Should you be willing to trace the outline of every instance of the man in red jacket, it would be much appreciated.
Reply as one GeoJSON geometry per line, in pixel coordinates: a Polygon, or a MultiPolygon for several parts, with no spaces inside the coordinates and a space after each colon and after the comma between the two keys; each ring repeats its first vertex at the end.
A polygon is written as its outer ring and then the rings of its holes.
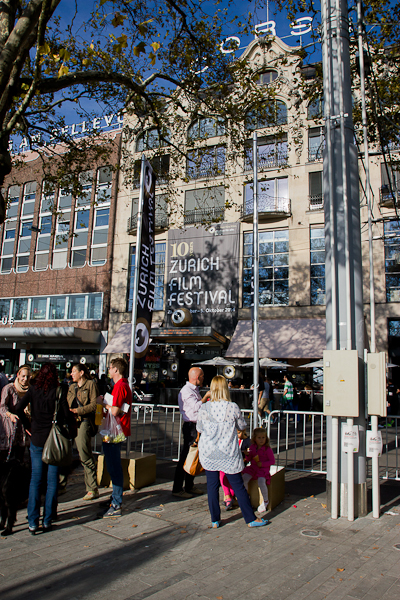
{"type": "MultiPolygon", "coordinates": [[[[131,412],[132,394],[125,375],[128,369],[128,363],[122,358],[111,359],[109,370],[110,377],[114,382],[114,386],[112,391],[113,401],[112,405],[106,405],[105,408],[109,410],[113,416],[117,417],[120,423],[122,430],[126,437],[130,436],[131,430],[130,424],[131,420],[131,412]],[[125,410],[124,405],[128,405],[128,410],[125,410]]],[[[106,443],[104,441],[102,445],[107,469],[111,479],[113,487],[113,491],[111,497],[111,503],[103,518],[116,517],[121,516],[121,511],[123,492],[123,474],[121,462],[121,450],[122,442],[116,443],[106,443]]]]}

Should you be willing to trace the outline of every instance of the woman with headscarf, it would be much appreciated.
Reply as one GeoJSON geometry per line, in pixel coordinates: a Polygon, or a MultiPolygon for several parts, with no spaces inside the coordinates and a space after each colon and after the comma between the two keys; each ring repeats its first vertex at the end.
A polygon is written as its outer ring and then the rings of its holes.
{"type": "Polygon", "coordinates": [[[26,446],[27,436],[24,426],[17,416],[11,412],[21,398],[26,394],[29,389],[31,374],[31,370],[30,366],[25,364],[19,367],[16,376],[15,381],[4,386],[1,393],[0,412],[0,462],[6,460],[8,456],[16,458],[21,461],[23,460],[26,446]]]}
{"type": "Polygon", "coordinates": [[[67,392],[63,387],[58,394],[57,391],[60,387],[56,366],[50,363],[44,363],[35,378],[27,393],[18,402],[12,411],[17,413],[19,418],[24,418],[24,410],[30,402],[31,409],[31,439],[30,450],[32,471],[29,491],[28,512],[29,531],[34,535],[39,529],[41,485],[43,480],[45,491],[45,499],[43,515],[43,532],[51,531],[52,521],[56,515],[57,505],[58,467],[53,465],[46,465],[42,460],[43,449],[51,429],[56,406],[56,400],[59,399],[59,414],[67,423],[70,415],[67,400],[67,392]]]}

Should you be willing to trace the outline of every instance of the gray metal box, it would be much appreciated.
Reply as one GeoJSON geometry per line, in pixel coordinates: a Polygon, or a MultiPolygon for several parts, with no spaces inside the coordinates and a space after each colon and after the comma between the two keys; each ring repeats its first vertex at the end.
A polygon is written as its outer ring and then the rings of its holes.
{"type": "Polygon", "coordinates": [[[324,350],[323,355],[324,383],[324,392],[323,411],[325,415],[332,416],[355,417],[359,416],[359,359],[357,350],[324,350]]]}
{"type": "Polygon", "coordinates": [[[386,417],[387,413],[386,382],[386,357],[385,352],[380,352],[378,353],[368,353],[367,358],[367,373],[368,395],[368,414],[386,417]]]}

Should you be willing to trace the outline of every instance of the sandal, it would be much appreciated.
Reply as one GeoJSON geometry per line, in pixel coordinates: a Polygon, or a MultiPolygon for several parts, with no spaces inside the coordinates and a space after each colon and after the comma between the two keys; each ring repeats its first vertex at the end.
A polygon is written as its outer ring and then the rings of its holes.
{"type": "Polygon", "coordinates": [[[260,527],[264,526],[268,524],[268,520],[262,519],[261,520],[261,521],[254,520],[253,522],[248,523],[248,527],[260,527]]]}
{"type": "Polygon", "coordinates": [[[225,500],[224,503],[226,512],[233,509],[233,505],[234,499],[229,499],[231,500],[225,500]]]}

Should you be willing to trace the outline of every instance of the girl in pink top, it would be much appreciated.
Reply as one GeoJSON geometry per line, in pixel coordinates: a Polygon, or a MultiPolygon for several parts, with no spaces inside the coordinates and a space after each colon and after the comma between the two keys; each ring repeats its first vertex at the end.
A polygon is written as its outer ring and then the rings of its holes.
{"type": "Polygon", "coordinates": [[[258,512],[265,512],[268,504],[268,490],[267,485],[271,483],[270,466],[275,464],[275,459],[272,451],[267,433],[264,428],[255,428],[251,437],[252,444],[250,447],[247,459],[251,461],[250,465],[243,470],[243,479],[246,490],[248,490],[249,481],[253,479],[258,481],[258,485],[263,497],[263,502],[258,508],[258,512]]]}

